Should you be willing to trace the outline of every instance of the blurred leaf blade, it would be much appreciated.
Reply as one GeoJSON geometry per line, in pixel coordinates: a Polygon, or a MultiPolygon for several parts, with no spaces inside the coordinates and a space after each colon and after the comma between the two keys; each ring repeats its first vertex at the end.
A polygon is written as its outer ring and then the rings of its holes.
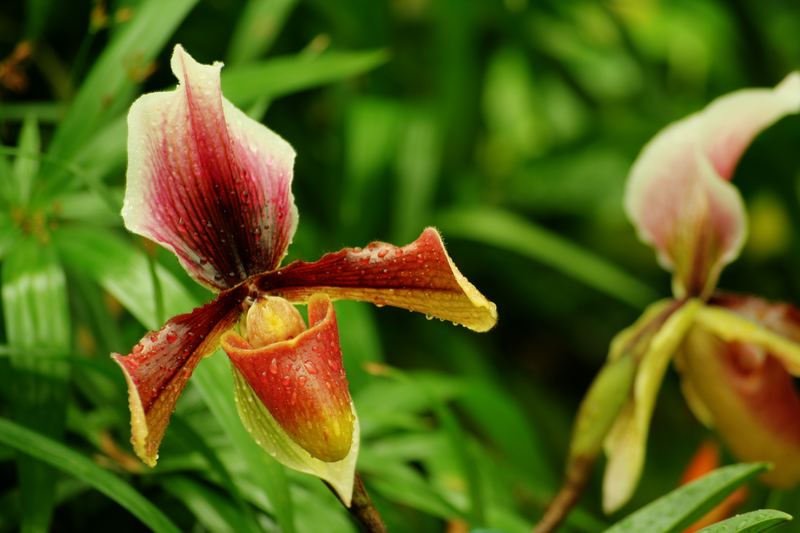
{"type": "Polygon", "coordinates": [[[14,162],[13,175],[16,193],[14,200],[17,205],[27,205],[36,178],[39,170],[39,156],[41,149],[41,145],[38,122],[34,116],[29,115],[23,122],[18,141],[17,147],[19,151],[14,162]]]}
{"type": "Polygon", "coordinates": [[[352,77],[376,68],[387,61],[388,55],[384,50],[354,51],[331,51],[316,55],[298,55],[271,59],[255,64],[231,67],[222,71],[222,89],[227,99],[239,106],[246,105],[262,98],[275,98],[291,93],[352,77]]]}
{"type": "Polygon", "coordinates": [[[230,42],[227,57],[228,63],[232,65],[246,63],[255,59],[266,52],[274,41],[298,0],[249,0],[242,11],[230,42]]]}
{"type": "Polygon", "coordinates": [[[176,533],[180,530],[158,509],[119,477],[103,469],[85,457],[71,450],[65,446],[45,436],[32,431],[5,419],[0,418],[0,442],[79,479],[87,483],[124,507],[154,531],[166,533],[176,533]]]}
{"type": "Polygon", "coordinates": [[[509,250],[534,260],[542,262],[596,289],[636,308],[640,308],[657,299],[656,293],[641,282],[600,257],[592,254],[558,235],[533,224],[518,216],[502,210],[482,207],[453,209],[440,214],[437,220],[445,236],[454,236],[509,250]]]}
{"type": "MultiPolygon", "coordinates": [[[[11,387],[11,404],[16,420],[51,437],[60,437],[63,431],[66,394],[67,367],[42,355],[64,355],[70,348],[70,318],[67,301],[65,276],[53,247],[40,244],[32,239],[19,239],[2,264],[2,298],[7,340],[13,354],[10,359],[15,372],[11,387]]],[[[48,529],[54,503],[55,472],[47,466],[21,455],[18,462],[21,493],[22,531],[43,531],[48,529]]]]}
{"type": "Polygon", "coordinates": [[[166,3],[159,0],[146,0],[135,8],[133,17],[105,49],[90,71],[71,105],[67,114],[56,131],[50,147],[51,156],[68,161],[103,121],[105,109],[109,107],[108,98],[113,98],[127,87],[140,81],[141,72],[145,72],[148,64],[162,48],[198,0],[176,0],[166,3]]]}
{"type": "MultiPolygon", "coordinates": [[[[155,287],[150,272],[150,267],[144,255],[110,233],[102,233],[84,228],[62,228],[59,240],[62,252],[74,268],[80,268],[118,299],[146,328],[155,329],[160,326],[155,319],[156,313],[155,287]]],[[[208,358],[196,369],[191,382],[199,387],[207,404],[234,444],[252,466],[249,472],[260,489],[264,490],[272,503],[276,517],[283,530],[290,533],[294,531],[292,506],[285,474],[282,467],[257,446],[240,422],[233,401],[233,385],[229,369],[223,355],[208,358]]],[[[163,292],[164,311],[168,317],[189,310],[201,304],[169,273],[157,265],[160,287],[163,292]]]]}

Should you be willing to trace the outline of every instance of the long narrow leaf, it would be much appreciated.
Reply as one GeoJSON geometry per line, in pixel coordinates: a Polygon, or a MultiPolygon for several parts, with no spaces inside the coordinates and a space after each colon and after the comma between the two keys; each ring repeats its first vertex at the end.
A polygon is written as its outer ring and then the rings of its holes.
{"type": "Polygon", "coordinates": [[[454,236],[505,249],[546,264],[596,289],[639,309],[658,298],[654,291],[630,275],[622,271],[612,264],[553,233],[513,214],[501,210],[488,208],[464,208],[448,211],[439,216],[438,223],[445,235],[454,236]]]}
{"type": "Polygon", "coordinates": [[[286,19],[296,4],[298,0],[249,0],[242,11],[236,28],[233,33],[229,47],[227,59],[230,64],[239,64],[254,60],[267,51],[282,28],[286,19]]]}
{"type": "MultiPolygon", "coordinates": [[[[67,301],[65,277],[53,247],[41,245],[32,239],[21,239],[10,251],[3,265],[2,278],[2,296],[7,342],[12,351],[11,362],[15,372],[11,387],[11,404],[16,420],[51,437],[59,437],[63,430],[67,367],[51,359],[38,357],[44,353],[65,354],[70,348],[70,323],[67,301]]],[[[55,472],[43,465],[23,456],[18,461],[19,466],[23,531],[44,531],[48,529],[54,502],[55,472]]]]}
{"type": "Polygon", "coordinates": [[[757,510],[733,517],[702,529],[699,533],[759,533],[785,523],[792,520],[792,516],[781,511],[767,509],[763,510],[757,510]]]}
{"type": "Polygon", "coordinates": [[[0,442],[79,479],[89,484],[125,508],[154,531],[171,533],[180,531],[165,515],[122,479],[100,467],[87,458],[73,451],[48,437],[27,429],[8,420],[0,418],[0,442]]]}
{"type": "Polygon", "coordinates": [[[703,516],[729,494],[752,478],[767,469],[765,464],[738,464],[719,469],[662,497],[634,513],[608,529],[605,533],[636,533],[646,531],[650,533],[678,533],[695,521],[703,516]]]}
{"type": "Polygon", "coordinates": [[[51,155],[68,161],[103,121],[105,110],[109,108],[109,98],[113,99],[127,87],[140,81],[136,73],[137,69],[143,70],[167,42],[175,30],[194,6],[198,0],[174,0],[166,3],[161,0],[144,0],[134,11],[133,17],[105,50],[91,70],[74,100],[67,115],[57,130],[50,147],[51,155]]]}
{"type": "Polygon", "coordinates": [[[264,97],[275,98],[290,93],[348,78],[370,70],[384,63],[387,59],[387,55],[382,49],[362,52],[331,51],[318,55],[300,55],[277,58],[255,64],[251,64],[240,67],[236,66],[222,70],[222,86],[224,95],[238,106],[246,105],[264,97]]]}
{"type": "MultiPolygon", "coordinates": [[[[154,329],[161,325],[156,320],[155,290],[146,257],[121,239],[109,233],[75,227],[61,229],[57,236],[60,250],[69,265],[86,273],[114,296],[147,328],[154,329]]],[[[240,422],[233,401],[233,386],[230,370],[223,356],[217,355],[206,359],[195,371],[192,382],[199,387],[209,407],[236,447],[252,467],[250,473],[254,481],[267,495],[274,507],[277,519],[283,530],[290,533],[294,531],[290,495],[283,468],[257,446],[240,422]]],[[[167,316],[185,312],[201,304],[171,274],[159,266],[157,270],[163,295],[164,311],[167,316]]]]}

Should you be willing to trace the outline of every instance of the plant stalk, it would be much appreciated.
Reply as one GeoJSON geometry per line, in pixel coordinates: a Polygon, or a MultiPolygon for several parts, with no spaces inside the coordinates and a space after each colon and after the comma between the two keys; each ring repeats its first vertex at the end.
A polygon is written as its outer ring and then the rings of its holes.
{"type": "Polygon", "coordinates": [[[388,533],[386,526],[380,514],[374,505],[367,491],[359,473],[357,471],[355,475],[353,493],[351,505],[348,507],[330,485],[326,484],[343,504],[351,515],[362,527],[365,532],[370,533],[388,533]]]}
{"type": "Polygon", "coordinates": [[[584,458],[584,460],[577,460],[571,465],[561,488],[549,505],[540,521],[533,529],[533,533],[550,533],[556,530],[566,518],[570,511],[578,502],[588,482],[595,458],[584,458]]]}

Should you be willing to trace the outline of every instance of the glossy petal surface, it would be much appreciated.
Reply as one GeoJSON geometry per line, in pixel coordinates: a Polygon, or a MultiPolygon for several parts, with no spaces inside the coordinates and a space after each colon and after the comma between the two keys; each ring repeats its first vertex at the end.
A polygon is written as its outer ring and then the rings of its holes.
{"type": "Polygon", "coordinates": [[[221,295],[214,301],[189,313],[172,318],[158,331],[149,333],[135,346],[129,355],[114,354],[114,358],[123,370],[128,386],[131,416],[132,442],[136,453],[148,466],[155,466],[159,446],[178,398],[195,368],[201,359],[215,350],[222,332],[234,325],[240,312],[239,305],[242,297],[239,291],[232,291],[221,295]]]}
{"type": "Polygon", "coordinates": [[[714,287],[722,267],[737,257],[745,238],[746,224],[744,209],[738,191],[728,182],[743,152],[758,133],[783,116],[800,111],[800,75],[794,73],[774,89],[748,89],[729,94],[714,101],[705,109],[665,128],[645,147],[632,168],[626,190],[625,207],[642,240],[656,247],[660,263],[666,268],[675,272],[674,287],[678,296],[706,294],[714,287]]]}
{"type": "Polygon", "coordinates": [[[310,299],[308,309],[310,328],[291,339],[254,348],[245,338],[232,331],[223,336],[222,345],[236,368],[269,411],[272,416],[292,439],[315,458],[328,462],[336,462],[346,457],[352,445],[354,418],[352,404],[344,371],[334,308],[327,296],[317,295],[310,299]]]}
{"type": "Polygon", "coordinates": [[[350,505],[352,497],[355,470],[359,449],[359,426],[357,416],[354,421],[351,447],[346,457],[337,462],[328,462],[315,458],[294,441],[275,419],[238,370],[233,368],[236,405],[240,417],[244,426],[250,433],[258,445],[282,464],[289,468],[316,476],[328,482],[346,505],[350,505]]]}
{"type": "Polygon", "coordinates": [[[215,290],[228,289],[251,275],[276,268],[291,241],[297,222],[297,214],[291,191],[294,151],[287,142],[237,109],[221,95],[219,74],[222,64],[200,65],[178,45],[173,53],[171,67],[180,84],[172,91],[146,94],[134,102],[129,113],[127,186],[122,214],[128,229],[162,244],[177,255],[187,272],[199,282],[215,290]]]}
{"type": "Polygon", "coordinates": [[[429,316],[463,325],[475,331],[485,331],[493,327],[497,320],[496,306],[481,294],[459,271],[447,254],[439,234],[434,228],[427,228],[415,242],[403,247],[375,241],[364,248],[348,248],[326,255],[314,263],[297,261],[278,270],[259,276],[255,282],[260,290],[297,302],[307,301],[314,294],[323,293],[335,299],[345,299],[371,302],[380,306],[389,305],[423,313],[429,316]]]}

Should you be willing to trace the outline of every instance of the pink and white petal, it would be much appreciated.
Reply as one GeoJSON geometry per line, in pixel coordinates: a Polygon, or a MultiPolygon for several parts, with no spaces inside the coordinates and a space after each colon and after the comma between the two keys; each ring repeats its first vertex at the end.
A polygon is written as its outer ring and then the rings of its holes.
{"type": "Polygon", "coordinates": [[[388,305],[423,313],[428,316],[451,321],[476,331],[487,331],[497,322],[496,305],[488,300],[461,274],[446,252],[440,235],[434,228],[426,228],[415,242],[402,247],[376,241],[363,248],[348,248],[326,255],[314,263],[296,261],[276,271],[263,274],[255,279],[254,283],[260,291],[298,302],[307,301],[312,295],[322,293],[334,299],[345,299],[371,302],[379,306],[388,305]]]}
{"type": "Polygon", "coordinates": [[[793,72],[774,88],[760,88],[739,90],[714,100],[701,114],[702,119],[700,137],[703,141],[703,152],[711,161],[716,171],[721,177],[730,180],[743,153],[757,135],[772,124],[787,115],[800,112],[800,72],[793,72]]]}
{"type": "Polygon", "coordinates": [[[348,384],[344,370],[334,306],[326,295],[315,295],[308,302],[309,329],[290,339],[261,346],[253,346],[253,331],[249,327],[247,340],[232,330],[222,336],[222,346],[238,371],[284,431],[299,445],[313,457],[325,462],[336,462],[345,458],[350,451],[355,420],[348,384]]]}
{"type": "Polygon", "coordinates": [[[660,264],[666,269],[674,272],[674,288],[677,296],[702,294],[713,288],[721,269],[738,255],[746,236],[746,216],[744,206],[738,191],[734,186],[719,177],[707,159],[703,157],[695,137],[700,121],[700,117],[694,116],[667,128],[646,146],[634,165],[628,179],[625,200],[626,211],[634,224],[641,240],[655,247],[660,264]]]}
{"type": "Polygon", "coordinates": [[[675,272],[675,286],[678,296],[707,293],[713,287],[722,268],[737,256],[744,241],[746,229],[745,213],[738,191],[727,182],[743,152],[757,134],[782,116],[800,111],[800,74],[792,74],[775,89],[752,89],[740,91],[717,99],[704,110],[672,124],[663,130],[646,145],[634,164],[628,179],[624,205],[641,239],[656,248],[660,263],[667,269],[675,272]]]}
{"type": "Polygon", "coordinates": [[[131,416],[132,442],[137,456],[148,466],[155,466],[158,456],[158,449],[177,401],[189,378],[200,360],[217,348],[221,334],[235,324],[240,312],[240,305],[244,296],[243,291],[230,291],[222,294],[215,300],[186,314],[173,317],[159,331],[147,333],[128,355],[113,354],[113,358],[122,368],[128,387],[131,416]]]}
{"type": "Polygon", "coordinates": [[[776,487],[789,488],[800,483],[800,398],[790,375],[779,361],[769,353],[759,356],[757,346],[736,342],[727,342],[698,326],[689,333],[680,358],[680,369],[683,381],[689,385],[710,417],[712,424],[725,440],[735,455],[742,461],[768,461],[775,467],[764,475],[762,480],[776,487]]]}
{"type": "Polygon", "coordinates": [[[143,95],[133,103],[128,116],[129,127],[127,185],[122,214],[128,229],[162,244],[177,255],[187,272],[200,283],[215,290],[230,288],[253,274],[276,268],[285,254],[297,224],[297,214],[291,191],[294,152],[290,145],[276,134],[248,117],[224,98],[221,92],[219,72],[223,64],[201,65],[177,45],[172,56],[171,67],[179,82],[176,90],[143,95]]]}

